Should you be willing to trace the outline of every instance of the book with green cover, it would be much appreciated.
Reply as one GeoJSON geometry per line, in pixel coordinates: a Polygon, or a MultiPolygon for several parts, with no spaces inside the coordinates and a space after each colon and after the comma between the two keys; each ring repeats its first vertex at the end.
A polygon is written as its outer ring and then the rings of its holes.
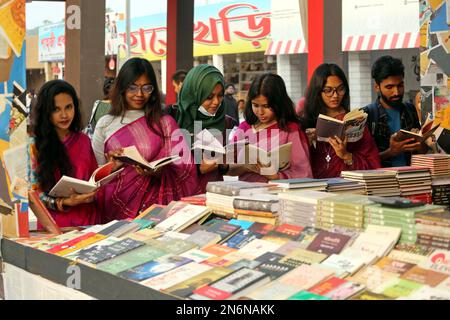
{"type": "Polygon", "coordinates": [[[376,289],[376,293],[380,293],[388,297],[392,298],[407,297],[417,290],[423,287],[423,285],[416,282],[411,281],[399,278],[396,278],[380,286],[380,289],[376,289]]]}
{"type": "Polygon", "coordinates": [[[104,271],[109,273],[116,274],[121,272],[132,268],[144,263],[158,258],[163,256],[167,254],[167,252],[146,245],[142,247],[125,254],[112,259],[103,263],[98,264],[97,269],[104,271]]]}
{"type": "Polygon", "coordinates": [[[301,291],[289,297],[287,300],[331,300],[330,298],[319,295],[305,291],[301,291]]]}

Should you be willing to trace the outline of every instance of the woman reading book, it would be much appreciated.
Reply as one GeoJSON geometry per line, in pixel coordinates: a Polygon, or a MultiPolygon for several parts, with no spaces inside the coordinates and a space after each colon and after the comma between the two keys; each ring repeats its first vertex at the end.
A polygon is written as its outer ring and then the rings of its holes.
{"type": "Polygon", "coordinates": [[[350,102],[349,87],[347,79],[341,68],[335,64],[330,64],[324,63],[317,68],[313,74],[306,92],[306,96],[305,107],[302,119],[303,126],[308,129],[306,130],[311,147],[311,161],[313,173],[315,178],[326,178],[339,177],[341,171],[352,170],[366,170],[380,168],[380,161],[376,145],[366,126],[360,140],[356,142],[348,142],[348,136],[340,136],[329,137],[327,141],[317,141],[316,129],[316,125],[319,113],[335,119],[342,120],[346,114],[350,112],[350,102]]]}
{"type": "MultiPolygon", "coordinates": [[[[227,131],[238,125],[237,122],[232,118],[226,115],[223,103],[224,93],[224,78],[221,72],[213,66],[203,64],[195,67],[188,72],[179,95],[179,108],[176,117],[180,128],[185,129],[191,136],[191,142],[194,142],[194,132],[196,123],[200,131],[206,129],[216,133],[214,136],[219,136],[219,142],[226,146],[227,142],[227,131]]],[[[210,159],[201,158],[195,160],[198,164],[199,182],[199,188],[198,193],[206,193],[206,186],[209,181],[218,181],[223,180],[223,173],[226,166],[210,159]]]]}
{"type": "Polygon", "coordinates": [[[55,198],[48,195],[48,193],[60,178],[64,175],[87,181],[98,165],[94,155],[89,138],[81,132],[81,115],[76,90],[68,83],[61,80],[52,80],[43,85],[38,95],[37,101],[32,114],[32,140],[30,145],[31,167],[31,176],[32,188],[38,192],[41,200],[49,210],[58,226],[65,227],[90,225],[98,223],[96,207],[94,202],[95,192],[84,194],[73,194],[68,197],[55,198]]]}
{"type": "Polygon", "coordinates": [[[116,219],[134,218],[138,213],[154,204],[164,205],[174,200],[178,200],[182,197],[191,195],[197,190],[196,171],[191,159],[189,149],[182,135],[178,139],[174,139],[179,128],[173,118],[167,115],[163,115],[158,85],[154,70],[149,61],[139,58],[131,58],[122,66],[111,92],[111,101],[112,107],[108,115],[101,118],[97,124],[92,141],[94,152],[99,164],[103,164],[109,159],[122,155],[124,148],[134,146],[145,160],[149,162],[174,155],[179,155],[176,149],[181,149],[180,144],[185,145],[185,149],[189,154],[186,160],[173,162],[156,170],[146,169],[137,165],[124,165],[124,169],[115,180],[105,187],[100,202],[103,223],[116,219]]]}
{"type": "Polygon", "coordinates": [[[244,116],[246,120],[241,124],[233,137],[233,141],[248,141],[250,145],[254,145],[266,151],[272,151],[270,164],[260,162],[258,158],[254,159],[250,155],[246,161],[243,157],[243,149],[240,150],[237,164],[230,164],[228,174],[238,176],[240,180],[252,182],[266,182],[270,180],[301,178],[313,177],[309,157],[309,149],[306,135],[301,129],[292,100],[288,96],[284,81],[280,76],[273,74],[263,74],[255,79],[252,83],[248,94],[244,116]],[[281,153],[272,152],[276,148],[290,143],[291,152],[286,165],[281,168],[275,164],[281,162],[276,160],[277,155],[281,158],[281,153]]]}

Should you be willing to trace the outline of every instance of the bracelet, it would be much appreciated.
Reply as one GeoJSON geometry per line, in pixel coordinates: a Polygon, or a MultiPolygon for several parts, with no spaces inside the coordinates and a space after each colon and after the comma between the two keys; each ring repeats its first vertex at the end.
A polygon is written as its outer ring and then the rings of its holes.
{"type": "Polygon", "coordinates": [[[46,207],[52,210],[56,211],[57,209],[57,207],[56,198],[47,195],[43,195],[41,198],[41,199],[44,203],[46,207]]]}

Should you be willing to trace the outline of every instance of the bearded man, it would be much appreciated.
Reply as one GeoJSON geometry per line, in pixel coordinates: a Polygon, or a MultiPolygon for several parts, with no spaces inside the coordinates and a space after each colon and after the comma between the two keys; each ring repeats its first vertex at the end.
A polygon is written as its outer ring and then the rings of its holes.
{"type": "Polygon", "coordinates": [[[414,104],[403,102],[404,90],[404,66],[401,60],[388,56],[382,56],[374,64],[372,68],[372,77],[375,82],[374,88],[378,94],[378,100],[362,109],[368,114],[367,126],[376,142],[381,160],[382,167],[390,167],[409,166],[411,162],[411,153],[426,153],[429,147],[424,143],[419,142],[413,138],[402,140],[396,134],[402,129],[410,131],[419,131],[421,126],[418,117],[414,104]]]}

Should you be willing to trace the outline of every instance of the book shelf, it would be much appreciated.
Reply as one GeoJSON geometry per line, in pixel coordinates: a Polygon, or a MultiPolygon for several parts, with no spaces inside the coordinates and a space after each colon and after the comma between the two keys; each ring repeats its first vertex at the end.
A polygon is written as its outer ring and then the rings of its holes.
{"type": "Polygon", "coordinates": [[[256,77],[265,73],[276,73],[277,69],[276,62],[270,63],[268,62],[266,57],[263,52],[258,53],[251,53],[238,55],[231,55],[224,59],[224,74],[226,83],[233,83],[236,87],[236,98],[245,100],[252,82],[256,77]]]}

